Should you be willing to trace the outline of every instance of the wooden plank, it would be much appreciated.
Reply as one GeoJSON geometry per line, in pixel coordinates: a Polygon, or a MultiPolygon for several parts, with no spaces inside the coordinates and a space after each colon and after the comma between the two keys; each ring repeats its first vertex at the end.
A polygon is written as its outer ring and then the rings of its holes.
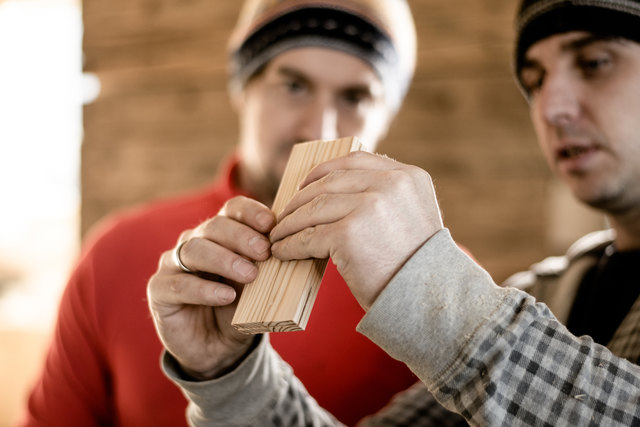
{"type": "MultiPolygon", "coordinates": [[[[327,263],[329,259],[316,259],[284,261],[272,257],[258,264],[259,271],[256,280],[244,286],[232,324],[238,330],[251,334],[259,333],[304,330],[308,321],[327,263]]],[[[294,146],[272,208],[276,215],[282,211],[295,193],[299,184],[313,167],[322,162],[361,149],[361,145],[355,136],[331,141],[315,141],[298,144],[294,146]]]]}

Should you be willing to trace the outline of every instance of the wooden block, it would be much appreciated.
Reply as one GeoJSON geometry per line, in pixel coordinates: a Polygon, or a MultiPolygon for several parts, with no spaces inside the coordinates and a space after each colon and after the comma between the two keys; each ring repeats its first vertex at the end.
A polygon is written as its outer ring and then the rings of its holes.
{"type": "MultiPolygon", "coordinates": [[[[265,261],[258,263],[258,277],[251,283],[244,286],[232,324],[235,328],[243,332],[254,334],[259,333],[304,330],[306,325],[326,267],[328,259],[315,259],[284,261],[272,257],[265,261]]],[[[281,212],[294,195],[299,184],[313,167],[320,163],[362,149],[361,145],[355,136],[331,141],[315,141],[297,144],[293,148],[272,208],[276,216],[281,212]]]]}

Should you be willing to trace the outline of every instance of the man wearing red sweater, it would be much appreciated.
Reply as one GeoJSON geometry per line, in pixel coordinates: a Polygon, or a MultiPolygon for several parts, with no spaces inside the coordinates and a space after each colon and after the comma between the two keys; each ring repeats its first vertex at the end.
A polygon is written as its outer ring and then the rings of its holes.
{"type": "MultiPolygon", "coordinates": [[[[238,147],[219,172],[216,181],[203,191],[123,212],[108,219],[90,233],[61,301],[56,328],[43,370],[30,395],[23,425],[68,425],[176,426],[185,424],[186,400],[160,371],[159,360],[162,347],[150,317],[145,294],[147,282],[157,269],[161,254],[183,240],[180,257],[190,270],[216,273],[220,282],[248,283],[256,275],[254,262],[269,255],[268,239],[260,233],[263,224],[270,225],[274,218],[249,218],[255,205],[271,205],[292,146],[300,141],[356,136],[373,152],[401,104],[412,77],[415,63],[415,32],[411,14],[405,0],[247,1],[229,44],[230,92],[240,123],[238,147]],[[250,247],[239,244],[249,234],[250,247]]],[[[271,342],[322,406],[348,425],[382,407],[392,395],[416,381],[414,375],[354,330],[363,313],[334,267],[330,263],[306,331],[272,334],[271,342]],[[358,364],[344,363],[357,357],[358,364]]]]}

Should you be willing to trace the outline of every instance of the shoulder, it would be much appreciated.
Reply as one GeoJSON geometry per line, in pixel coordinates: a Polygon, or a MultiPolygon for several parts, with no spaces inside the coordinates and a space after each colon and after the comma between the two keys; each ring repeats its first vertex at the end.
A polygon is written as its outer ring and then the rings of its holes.
{"type": "Polygon", "coordinates": [[[176,230],[180,232],[196,226],[217,213],[226,201],[240,194],[240,190],[234,184],[233,176],[240,160],[234,154],[222,161],[214,180],[207,186],[176,195],[159,198],[112,212],[91,227],[83,242],[83,252],[92,248],[97,244],[120,240],[124,238],[128,240],[170,234],[176,230]]]}
{"type": "MultiPolygon", "coordinates": [[[[201,194],[161,200],[114,212],[103,219],[90,230],[83,242],[81,253],[75,265],[67,288],[74,292],[83,294],[98,301],[103,315],[110,315],[106,307],[120,306],[125,307],[132,298],[140,302],[144,296],[146,281],[156,271],[161,254],[174,246],[179,236],[183,231],[196,225],[204,218],[215,213],[205,191],[201,194]]],[[[124,309],[117,311],[122,313],[124,309]]]]}
{"type": "Polygon", "coordinates": [[[612,243],[615,237],[615,232],[611,229],[592,232],[587,234],[576,241],[570,246],[565,255],[548,257],[541,261],[532,265],[528,270],[516,273],[508,278],[503,282],[503,286],[509,286],[522,289],[527,288],[546,278],[554,278],[561,275],[577,260],[590,255],[601,252],[607,246],[612,243]]]}
{"type": "Polygon", "coordinates": [[[103,218],[90,229],[83,241],[81,258],[111,255],[118,253],[128,253],[135,251],[140,255],[151,252],[151,256],[157,258],[160,249],[165,250],[173,245],[181,232],[187,229],[192,228],[215,214],[226,200],[217,192],[210,188],[183,195],[159,199],[146,203],[114,211],[103,218]]]}

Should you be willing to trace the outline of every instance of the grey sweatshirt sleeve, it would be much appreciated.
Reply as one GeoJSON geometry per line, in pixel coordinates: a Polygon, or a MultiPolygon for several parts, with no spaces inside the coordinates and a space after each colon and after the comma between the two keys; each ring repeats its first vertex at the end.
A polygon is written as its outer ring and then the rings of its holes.
{"type": "Polygon", "coordinates": [[[173,357],[165,351],[162,358],[162,369],[169,378],[180,387],[190,403],[187,410],[187,418],[191,426],[227,426],[231,427],[250,426],[341,426],[335,418],[318,406],[317,402],[310,396],[304,387],[294,375],[290,366],[286,364],[269,344],[268,335],[262,335],[258,345],[246,359],[232,372],[218,379],[207,381],[190,381],[183,378],[179,366],[173,357]]]}
{"type": "Polygon", "coordinates": [[[372,307],[358,325],[358,330],[395,358],[408,364],[421,379],[429,379],[428,383],[434,381],[433,373],[444,373],[450,369],[461,349],[465,348],[476,335],[477,331],[482,330],[493,317],[497,316],[509,297],[524,298],[525,294],[503,289],[494,284],[489,274],[459,249],[451,237],[449,231],[445,229],[435,235],[404,265],[377,299],[372,307]]]}

